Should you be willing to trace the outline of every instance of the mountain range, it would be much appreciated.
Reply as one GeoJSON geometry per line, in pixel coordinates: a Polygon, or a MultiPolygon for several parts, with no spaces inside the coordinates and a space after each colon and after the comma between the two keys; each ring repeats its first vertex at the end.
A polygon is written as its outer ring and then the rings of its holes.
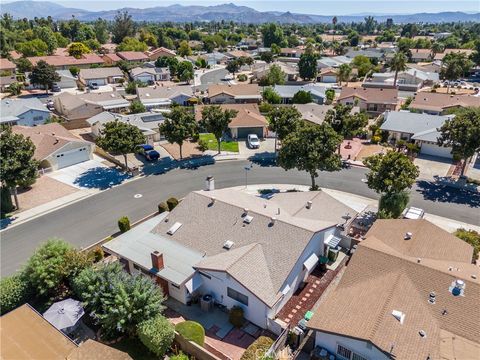
{"type": "MultiPolygon", "coordinates": [[[[2,3],[1,8],[1,13],[9,13],[15,18],[25,18],[32,19],[36,17],[44,17],[51,16],[55,19],[69,19],[73,16],[82,21],[91,21],[100,17],[107,20],[113,20],[118,11],[127,10],[136,21],[174,22],[215,21],[230,21],[246,23],[262,23],[269,22],[305,24],[312,23],[331,23],[332,16],[269,11],[261,12],[249,7],[236,5],[232,3],[210,6],[190,5],[186,6],[180,5],[161,6],[149,8],[123,8],[114,10],[96,11],[65,7],[56,3],[45,1],[17,1],[9,3],[2,3]]],[[[395,23],[427,23],[480,21],[480,13],[448,12],[424,13],[394,15],[373,15],[377,21],[382,22],[391,17],[395,23]]],[[[339,22],[359,22],[364,20],[364,15],[337,16],[339,22]]]]}

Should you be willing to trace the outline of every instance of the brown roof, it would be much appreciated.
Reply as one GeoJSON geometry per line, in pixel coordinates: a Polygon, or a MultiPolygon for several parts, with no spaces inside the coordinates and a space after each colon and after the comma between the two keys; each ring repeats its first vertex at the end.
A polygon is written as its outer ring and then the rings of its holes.
{"type": "Polygon", "coordinates": [[[249,53],[245,51],[241,50],[233,50],[228,52],[227,51],[227,56],[228,55],[235,58],[244,57],[251,57],[253,56],[249,53]]]}
{"type": "Polygon", "coordinates": [[[121,61],[122,60],[117,54],[113,53],[108,53],[103,56],[109,59],[113,62],[121,61]]]}
{"type": "Polygon", "coordinates": [[[146,54],[142,52],[132,51],[124,51],[122,52],[117,52],[117,55],[122,59],[128,61],[141,61],[148,60],[149,58],[146,54]]]}
{"type": "Polygon", "coordinates": [[[478,336],[480,329],[478,301],[480,294],[479,269],[471,263],[473,249],[462,241],[425,220],[377,220],[360,244],[338,286],[320,306],[308,326],[320,331],[363,340],[371,343],[385,353],[390,353],[397,359],[440,359],[472,359],[480,352],[480,342],[478,336]],[[463,279],[466,284],[463,296],[454,296],[449,288],[456,279],[463,279]],[[394,309],[406,315],[402,324],[392,316],[394,309]],[[435,304],[428,302],[431,291],[435,293],[435,304]],[[411,239],[405,240],[405,231],[413,232],[411,239]],[[427,333],[425,337],[420,336],[421,329],[427,333]],[[458,356],[468,351],[468,357],[458,356]]]}
{"type": "MultiPolygon", "coordinates": [[[[261,115],[257,104],[223,104],[219,106],[224,110],[228,109],[231,110],[235,110],[238,112],[236,116],[229,125],[229,128],[248,127],[257,127],[262,126],[264,127],[268,125],[266,118],[262,115],[261,115]]],[[[199,105],[195,107],[195,117],[197,121],[200,121],[202,117],[202,111],[204,107],[214,105],[199,105]]]]}
{"type": "Polygon", "coordinates": [[[414,97],[410,105],[410,109],[416,109],[436,111],[440,112],[447,108],[454,107],[470,107],[468,106],[480,107],[480,97],[469,95],[455,95],[440,93],[418,92],[414,97]]]}
{"type": "Polygon", "coordinates": [[[9,53],[12,59],[16,60],[22,57],[22,55],[16,51],[14,50],[10,51],[9,53]]]}
{"type": "Polygon", "coordinates": [[[67,356],[66,360],[102,360],[106,359],[111,360],[132,360],[131,356],[126,353],[96,341],[89,339],[88,340],[75,349],[67,356]]]}
{"type": "Polygon", "coordinates": [[[175,51],[169,49],[164,47],[161,47],[154,49],[148,52],[147,53],[148,56],[154,55],[160,53],[165,53],[171,56],[176,56],[176,55],[175,51]]]}
{"type": "Polygon", "coordinates": [[[68,130],[58,123],[52,123],[48,124],[40,125],[34,127],[22,126],[17,125],[12,127],[12,132],[23,135],[30,138],[36,147],[34,157],[40,161],[70,142],[86,142],[72,134],[68,130]]]}
{"type": "Polygon", "coordinates": [[[209,97],[212,97],[224,93],[233,96],[247,96],[249,95],[256,96],[260,95],[260,90],[257,84],[243,84],[231,85],[217,84],[213,84],[208,87],[208,91],[209,97]]]}
{"type": "Polygon", "coordinates": [[[369,88],[355,87],[343,87],[340,95],[337,100],[340,100],[352,97],[360,98],[368,103],[396,104],[397,104],[398,100],[398,89],[369,88]]]}
{"type": "Polygon", "coordinates": [[[9,60],[5,58],[0,58],[0,70],[14,70],[16,67],[16,65],[12,62],[9,60]]]}
{"type": "Polygon", "coordinates": [[[470,56],[473,52],[473,50],[471,49],[444,49],[446,50],[442,53],[437,53],[434,58],[436,60],[442,60],[445,55],[451,53],[462,53],[466,55],[466,56],[470,56]]]}
{"type": "Polygon", "coordinates": [[[76,348],[76,345],[61,332],[54,327],[32,308],[26,304],[4,315],[0,319],[0,335],[1,341],[0,358],[3,360],[23,360],[34,359],[65,360],[68,354],[76,348]]]}
{"type": "Polygon", "coordinates": [[[28,59],[34,67],[41,59],[51,65],[58,67],[59,66],[73,66],[78,65],[99,64],[103,64],[104,62],[101,57],[95,54],[85,54],[80,58],[78,59],[72,56],[53,55],[49,56],[45,56],[29,57],[28,59]]]}

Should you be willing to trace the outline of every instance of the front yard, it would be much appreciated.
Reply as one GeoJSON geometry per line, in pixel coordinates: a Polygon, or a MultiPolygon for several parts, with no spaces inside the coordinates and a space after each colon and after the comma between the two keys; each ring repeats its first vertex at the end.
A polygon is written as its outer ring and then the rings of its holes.
{"type": "MultiPolygon", "coordinates": [[[[218,145],[216,139],[214,135],[210,133],[205,133],[207,134],[200,134],[199,142],[203,140],[207,144],[208,150],[212,150],[217,151],[218,149],[218,145]]],[[[237,152],[239,151],[238,142],[234,141],[222,141],[221,144],[221,151],[232,152],[237,152]]]]}

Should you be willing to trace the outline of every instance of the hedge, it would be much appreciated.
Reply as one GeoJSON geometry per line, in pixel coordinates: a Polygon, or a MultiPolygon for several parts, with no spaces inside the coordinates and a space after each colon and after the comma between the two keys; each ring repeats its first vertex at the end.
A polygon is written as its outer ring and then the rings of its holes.
{"type": "Polygon", "coordinates": [[[163,357],[170,347],[175,337],[174,327],[163,315],[158,315],[155,317],[144,321],[138,325],[137,332],[140,341],[152,352],[159,357],[163,357]]]}
{"type": "Polygon", "coordinates": [[[242,356],[240,360],[257,360],[263,358],[265,354],[274,342],[271,338],[265,336],[261,336],[251,344],[246,350],[242,356]]]}
{"type": "Polygon", "coordinates": [[[196,322],[192,321],[186,321],[179,323],[175,326],[175,330],[187,340],[192,341],[196,343],[201,346],[203,346],[205,337],[205,331],[202,325],[196,322]]]}
{"type": "Polygon", "coordinates": [[[23,304],[28,300],[29,290],[29,286],[27,282],[23,276],[19,275],[14,275],[14,276],[3,278],[0,282],[0,312],[2,315],[14,309],[23,304]]]}
{"type": "Polygon", "coordinates": [[[123,233],[129,230],[130,230],[130,222],[128,217],[124,216],[118,220],[118,226],[121,233],[123,233]]]}

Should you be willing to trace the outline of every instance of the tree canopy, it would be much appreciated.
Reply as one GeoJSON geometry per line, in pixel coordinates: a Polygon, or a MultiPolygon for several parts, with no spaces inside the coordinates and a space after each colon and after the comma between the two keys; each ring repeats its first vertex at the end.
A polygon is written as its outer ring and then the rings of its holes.
{"type": "Polygon", "coordinates": [[[202,110],[202,118],[200,122],[200,126],[210,133],[213,133],[217,141],[218,147],[218,153],[220,153],[221,147],[221,139],[224,133],[228,130],[228,126],[230,123],[236,116],[238,112],[237,110],[225,109],[224,111],[221,106],[215,105],[205,106],[202,110]]]}
{"type": "Polygon", "coordinates": [[[298,64],[299,72],[300,77],[305,80],[311,80],[315,78],[317,74],[317,62],[318,56],[312,51],[305,51],[301,56],[298,64]]]}
{"type": "Polygon", "coordinates": [[[179,145],[180,151],[180,158],[183,159],[182,147],[184,142],[190,139],[195,140],[198,136],[198,125],[193,114],[189,109],[178,106],[174,106],[170,113],[165,114],[165,120],[159,127],[160,133],[164,135],[166,139],[169,143],[175,143],[179,145]]]}
{"type": "Polygon", "coordinates": [[[351,138],[360,135],[365,127],[368,123],[368,117],[366,113],[362,112],[352,114],[352,106],[340,104],[336,104],[334,108],[327,111],[325,118],[325,122],[329,123],[336,132],[341,135],[345,138],[351,138]]]}
{"type": "Polygon", "coordinates": [[[52,87],[54,83],[60,81],[61,79],[57,72],[55,67],[42,60],[41,59],[33,69],[30,75],[30,80],[32,84],[44,86],[48,93],[48,89],[52,87]]]}

